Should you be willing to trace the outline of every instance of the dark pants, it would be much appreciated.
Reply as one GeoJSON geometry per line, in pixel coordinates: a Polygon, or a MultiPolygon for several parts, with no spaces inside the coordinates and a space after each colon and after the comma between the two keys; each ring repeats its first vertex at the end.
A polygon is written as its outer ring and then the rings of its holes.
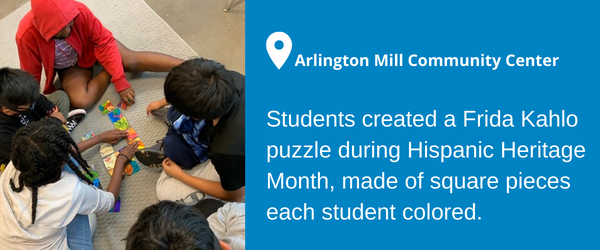
{"type": "Polygon", "coordinates": [[[215,199],[209,199],[211,198],[207,199],[204,199],[195,204],[194,207],[197,209],[207,218],[214,213],[220,208],[224,206],[225,203],[219,200],[215,199]]]}
{"type": "Polygon", "coordinates": [[[179,135],[172,125],[182,114],[177,111],[172,107],[168,109],[167,117],[169,124],[169,129],[163,141],[164,150],[164,154],[172,160],[183,169],[190,169],[197,165],[201,163],[199,158],[194,151],[185,140],[182,135],[179,135]]]}

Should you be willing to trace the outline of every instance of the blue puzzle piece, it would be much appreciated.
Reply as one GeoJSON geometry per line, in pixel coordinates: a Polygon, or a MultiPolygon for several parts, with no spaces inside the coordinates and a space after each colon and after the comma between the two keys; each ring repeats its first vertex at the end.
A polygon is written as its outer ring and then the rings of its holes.
{"type": "Polygon", "coordinates": [[[123,117],[121,113],[120,109],[116,109],[112,112],[108,113],[108,116],[111,121],[111,123],[114,123],[121,119],[123,117]]]}
{"type": "Polygon", "coordinates": [[[138,172],[140,169],[139,164],[138,166],[137,161],[133,160],[131,162],[130,160],[130,165],[131,165],[133,170],[132,173],[132,174],[138,172]]]}

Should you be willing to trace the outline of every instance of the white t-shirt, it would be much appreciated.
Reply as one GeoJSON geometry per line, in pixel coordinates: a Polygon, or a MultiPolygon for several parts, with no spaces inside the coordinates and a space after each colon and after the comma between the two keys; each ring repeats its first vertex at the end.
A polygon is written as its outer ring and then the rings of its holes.
{"type": "Polygon", "coordinates": [[[19,193],[13,191],[10,186],[10,181],[12,177],[14,185],[18,186],[19,171],[15,169],[11,162],[7,166],[4,172],[0,177],[0,245],[4,249],[68,249],[66,227],[78,213],[84,215],[98,212],[109,211],[114,205],[115,200],[113,194],[96,188],[82,181],[76,174],[64,170],[59,181],[38,188],[38,198],[35,224],[31,224],[32,216],[31,212],[32,206],[32,193],[30,188],[26,187],[19,193]]]}

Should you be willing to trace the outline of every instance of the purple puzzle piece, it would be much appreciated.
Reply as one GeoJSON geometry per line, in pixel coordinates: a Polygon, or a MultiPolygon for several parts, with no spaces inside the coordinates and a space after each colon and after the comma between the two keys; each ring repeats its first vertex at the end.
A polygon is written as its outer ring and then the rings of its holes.
{"type": "Polygon", "coordinates": [[[120,212],[120,206],[121,202],[120,195],[117,199],[117,200],[114,205],[114,207],[108,212],[120,212]]]}

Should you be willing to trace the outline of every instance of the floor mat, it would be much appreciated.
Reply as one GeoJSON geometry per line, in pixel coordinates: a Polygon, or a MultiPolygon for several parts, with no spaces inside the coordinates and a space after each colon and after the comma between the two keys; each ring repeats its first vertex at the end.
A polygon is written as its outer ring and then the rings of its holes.
{"type": "MultiPolygon", "coordinates": [[[[186,59],[198,56],[143,0],[112,0],[102,1],[82,0],[107,28],[112,31],[114,36],[130,49],[140,51],[155,51],[186,59]]],[[[103,213],[98,215],[98,226],[94,240],[94,249],[125,249],[124,238],[140,212],[146,207],[157,202],[155,186],[161,171],[140,165],[141,171],[124,179],[121,191],[121,213],[103,213]]],[[[146,146],[150,146],[163,137],[167,129],[164,123],[155,118],[146,116],[145,109],[149,102],[163,98],[163,86],[165,73],[144,73],[132,75],[128,74],[128,79],[135,90],[136,104],[122,112],[146,146]]],[[[14,37],[19,21],[30,10],[30,4],[26,4],[0,20],[0,50],[4,52],[0,58],[0,67],[8,66],[15,68],[19,67],[18,55],[14,37]]],[[[109,118],[101,113],[96,105],[93,109],[88,110],[88,115],[78,127],[73,131],[73,138],[77,141],[91,130],[97,134],[113,128],[109,118]]],[[[91,164],[95,165],[100,175],[102,185],[107,188],[110,177],[105,170],[99,154],[99,146],[95,146],[83,153],[84,158],[91,164]]],[[[119,97],[112,84],[101,99],[100,103],[109,100],[116,105],[119,101],[119,97]]],[[[123,141],[114,146],[115,151],[126,145],[123,141]]]]}

